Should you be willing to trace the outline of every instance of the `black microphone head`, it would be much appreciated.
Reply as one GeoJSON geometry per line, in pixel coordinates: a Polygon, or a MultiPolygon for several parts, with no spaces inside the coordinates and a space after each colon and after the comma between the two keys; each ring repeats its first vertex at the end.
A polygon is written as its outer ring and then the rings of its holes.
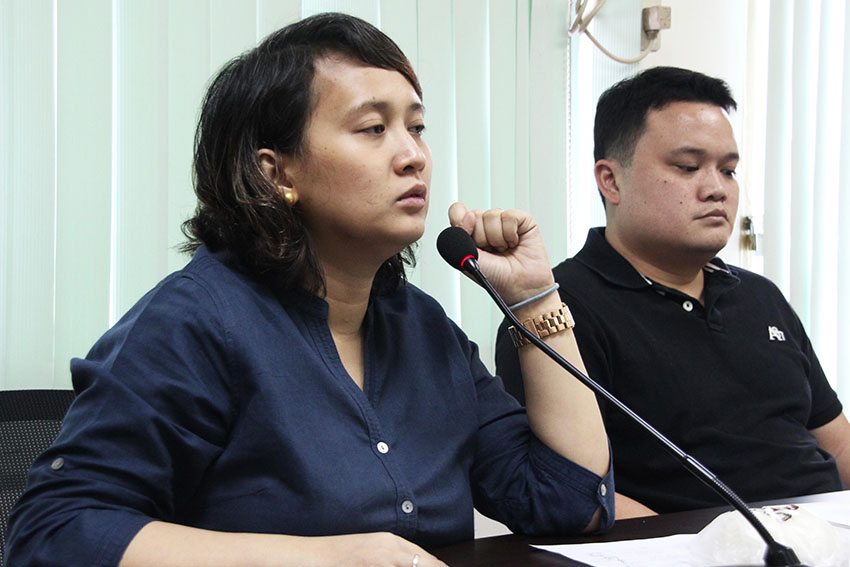
{"type": "Polygon", "coordinates": [[[462,227],[452,226],[443,230],[439,235],[437,239],[437,248],[442,258],[453,267],[459,270],[464,270],[463,262],[469,257],[478,258],[478,249],[470,236],[462,227]]]}

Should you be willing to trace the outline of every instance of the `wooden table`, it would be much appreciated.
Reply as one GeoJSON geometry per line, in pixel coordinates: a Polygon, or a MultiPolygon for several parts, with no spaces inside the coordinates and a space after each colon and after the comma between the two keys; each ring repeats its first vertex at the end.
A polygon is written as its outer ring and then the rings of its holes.
{"type": "MultiPolygon", "coordinates": [[[[556,554],[536,549],[530,545],[544,545],[616,541],[666,536],[677,534],[696,534],[719,514],[732,509],[726,506],[685,512],[681,512],[617,521],[608,533],[597,536],[551,537],[543,538],[509,535],[481,538],[433,550],[431,552],[452,567],[587,567],[584,563],[577,562],[556,554]]],[[[817,495],[753,504],[752,507],[781,504],[826,501],[842,501],[850,503],[850,491],[817,495]]]]}

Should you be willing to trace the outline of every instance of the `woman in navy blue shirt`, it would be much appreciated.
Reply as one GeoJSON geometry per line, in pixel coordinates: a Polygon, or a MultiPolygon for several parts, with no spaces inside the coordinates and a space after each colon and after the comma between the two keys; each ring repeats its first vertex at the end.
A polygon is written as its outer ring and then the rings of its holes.
{"type": "MultiPolygon", "coordinates": [[[[424,549],[473,537],[473,507],[523,533],[546,534],[603,530],[613,522],[613,493],[607,440],[594,395],[535,349],[520,348],[528,411],[517,405],[479,360],[476,348],[431,297],[406,282],[404,267],[413,261],[411,245],[423,235],[429,199],[432,158],[425,140],[421,89],[409,62],[390,39],[367,23],[346,15],[324,14],[287,26],[224,67],[208,90],[197,131],[195,157],[196,213],[184,226],[192,261],[148,293],[71,368],[77,396],[56,442],[32,467],[28,488],[10,518],[8,565],[120,566],[229,565],[434,567],[444,564],[424,549]]],[[[519,211],[471,211],[458,202],[448,211],[451,224],[467,229],[480,249],[480,267],[510,305],[532,299],[516,309],[521,320],[560,312],[543,240],[532,218],[519,211]]],[[[545,337],[552,346],[582,365],[570,327],[545,337]]]]}

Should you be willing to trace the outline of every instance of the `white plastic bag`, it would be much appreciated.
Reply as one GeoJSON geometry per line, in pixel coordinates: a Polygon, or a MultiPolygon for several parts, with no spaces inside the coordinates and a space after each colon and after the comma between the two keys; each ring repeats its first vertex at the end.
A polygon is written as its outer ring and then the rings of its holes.
{"type": "MultiPolygon", "coordinates": [[[[801,562],[811,567],[848,567],[850,563],[850,540],[835,527],[826,521],[796,505],[784,505],[750,509],[765,526],[777,542],[792,548],[801,562]]],[[[695,537],[695,552],[718,565],[746,564],[763,565],[766,546],[763,540],[749,522],[737,510],[720,514],[695,537]]]]}

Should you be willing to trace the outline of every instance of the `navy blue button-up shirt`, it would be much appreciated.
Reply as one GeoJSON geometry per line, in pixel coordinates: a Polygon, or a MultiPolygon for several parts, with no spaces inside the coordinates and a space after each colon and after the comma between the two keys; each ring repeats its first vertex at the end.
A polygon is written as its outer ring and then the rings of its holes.
{"type": "Polygon", "coordinates": [[[362,391],[344,370],[327,324],[327,303],[304,295],[282,299],[202,246],[187,267],[163,280],[94,346],[86,359],[71,362],[76,398],[57,441],[33,466],[27,491],[10,517],[9,565],[116,566],[129,541],[146,522],[156,519],[215,530],[310,535],[389,531],[429,547],[473,537],[473,506],[519,532],[542,534],[577,532],[586,526],[597,507],[603,506],[605,528],[613,521],[613,488],[610,474],[604,479],[552,452],[530,433],[525,413],[480,362],[475,347],[432,298],[408,284],[388,296],[372,297],[365,322],[365,385],[362,391]],[[61,469],[49,466],[58,456],[65,460],[61,469]]]}

